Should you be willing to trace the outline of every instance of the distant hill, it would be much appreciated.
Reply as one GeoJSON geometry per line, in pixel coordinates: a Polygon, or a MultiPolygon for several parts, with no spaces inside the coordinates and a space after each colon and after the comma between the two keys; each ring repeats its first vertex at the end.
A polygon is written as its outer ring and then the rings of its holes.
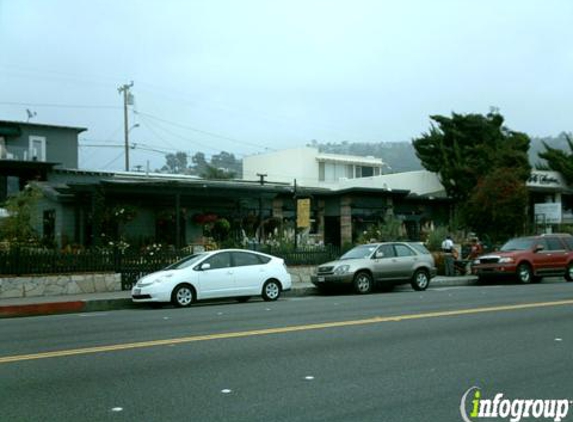
{"type": "MultiPolygon", "coordinates": [[[[534,167],[539,164],[546,164],[545,161],[539,158],[538,153],[545,151],[545,147],[543,145],[543,141],[549,146],[553,148],[560,149],[564,150],[568,154],[572,152],[569,147],[566,138],[567,133],[563,132],[556,137],[532,138],[529,153],[529,160],[532,166],[534,167]]],[[[569,137],[573,140],[573,134],[568,133],[569,137]]]]}
{"type": "MultiPolygon", "coordinates": [[[[384,173],[394,173],[418,170],[424,169],[421,164],[415,153],[413,146],[410,142],[384,142],[376,143],[350,142],[346,141],[341,143],[320,143],[313,141],[308,145],[317,148],[322,152],[340,154],[346,154],[360,156],[371,156],[382,159],[387,165],[384,169],[384,173]]],[[[543,142],[554,148],[562,149],[569,153],[571,152],[566,140],[566,134],[564,132],[555,137],[532,138],[529,153],[529,158],[530,164],[534,167],[539,164],[544,164],[544,160],[539,159],[538,153],[545,150],[543,142]]]]}
{"type": "Polygon", "coordinates": [[[371,156],[382,159],[387,165],[384,169],[384,173],[396,173],[423,169],[419,160],[416,156],[415,151],[411,143],[405,142],[391,142],[369,143],[352,142],[332,143],[320,143],[313,141],[309,146],[317,148],[322,152],[329,153],[354,155],[359,156],[371,156]]]}

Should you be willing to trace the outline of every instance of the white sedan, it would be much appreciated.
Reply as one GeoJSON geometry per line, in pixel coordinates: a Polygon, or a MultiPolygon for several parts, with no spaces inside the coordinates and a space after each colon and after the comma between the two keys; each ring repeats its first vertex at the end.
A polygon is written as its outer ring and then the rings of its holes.
{"type": "Polygon", "coordinates": [[[195,254],[187,257],[160,271],[145,276],[138,280],[131,292],[133,302],[144,302],[157,303],[170,302],[179,307],[187,307],[197,300],[218,298],[235,297],[242,301],[246,301],[252,296],[260,296],[267,301],[273,301],[278,299],[282,291],[287,291],[291,289],[291,277],[282,259],[258,252],[235,249],[228,249],[195,254]]]}

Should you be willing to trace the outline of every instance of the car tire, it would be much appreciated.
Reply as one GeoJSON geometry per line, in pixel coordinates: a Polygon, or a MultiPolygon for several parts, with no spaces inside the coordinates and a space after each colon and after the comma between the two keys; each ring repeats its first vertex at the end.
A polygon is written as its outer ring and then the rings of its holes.
{"type": "Polygon", "coordinates": [[[516,273],[517,279],[520,284],[530,284],[532,281],[534,277],[532,270],[530,265],[526,263],[522,263],[518,265],[516,273]]]}
{"type": "Polygon", "coordinates": [[[353,285],[354,291],[358,294],[367,294],[372,292],[373,286],[373,280],[371,275],[368,272],[362,271],[356,274],[353,281],[353,285]]]}
{"type": "Polygon", "coordinates": [[[426,270],[422,269],[417,269],[414,273],[412,277],[411,284],[412,288],[417,291],[422,291],[426,290],[430,283],[430,278],[429,274],[426,270]]]}
{"type": "Polygon", "coordinates": [[[276,301],[280,297],[281,291],[281,286],[279,282],[275,280],[269,280],[264,283],[261,296],[262,296],[263,300],[268,301],[276,301]]]}
{"type": "Polygon", "coordinates": [[[565,278],[566,281],[569,282],[573,282],[573,263],[569,263],[566,269],[565,278]]]}
{"type": "Polygon", "coordinates": [[[246,303],[248,300],[249,302],[250,296],[240,296],[242,297],[237,297],[236,300],[240,303],[246,303]]]}
{"type": "Polygon", "coordinates": [[[177,286],[173,291],[172,296],[172,303],[177,307],[188,307],[192,304],[195,299],[195,293],[192,287],[188,284],[182,284],[177,286]]]}

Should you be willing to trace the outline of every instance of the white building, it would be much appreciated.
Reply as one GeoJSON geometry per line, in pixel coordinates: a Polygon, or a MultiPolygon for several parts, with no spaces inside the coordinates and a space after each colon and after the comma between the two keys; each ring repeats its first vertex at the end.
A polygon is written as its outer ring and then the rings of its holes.
{"type": "Polygon", "coordinates": [[[382,160],[377,158],[345,155],[320,153],[317,148],[304,147],[278,151],[245,157],[243,161],[243,180],[259,180],[259,174],[265,174],[268,181],[276,182],[293,183],[296,178],[298,185],[315,187],[327,184],[335,184],[341,180],[348,179],[355,179],[381,175],[384,164],[382,160]]]}

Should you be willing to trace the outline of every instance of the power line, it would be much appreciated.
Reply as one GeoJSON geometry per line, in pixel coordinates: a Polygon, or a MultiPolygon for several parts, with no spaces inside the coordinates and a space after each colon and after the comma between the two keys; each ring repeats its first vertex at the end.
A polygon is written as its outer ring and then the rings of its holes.
{"type": "Polygon", "coordinates": [[[234,138],[203,130],[193,127],[175,122],[165,119],[146,113],[139,111],[134,111],[134,113],[145,116],[152,119],[185,129],[204,134],[210,136],[235,142],[253,147],[260,149],[267,150],[272,150],[276,151],[276,149],[270,148],[262,145],[240,140],[234,138]]]}
{"type": "Polygon", "coordinates": [[[120,109],[123,108],[119,106],[103,105],[96,105],[60,104],[42,103],[20,102],[8,102],[2,101],[0,104],[3,105],[26,106],[37,107],[64,108],[72,108],[95,109],[120,109]]]}

